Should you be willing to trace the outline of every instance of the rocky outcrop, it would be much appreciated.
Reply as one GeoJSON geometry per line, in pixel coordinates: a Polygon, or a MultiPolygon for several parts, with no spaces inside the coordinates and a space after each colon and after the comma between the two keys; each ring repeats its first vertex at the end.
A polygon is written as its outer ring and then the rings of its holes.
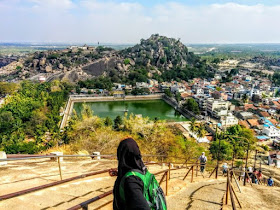
{"type": "Polygon", "coordinates": [[[121,55],[132,60],[137,64],[149,67],[154,66],[164,69],[171,69],[175,67],[185,67],[188,62],[189,58],[194,55],[189,53],[187,47],[178,40],[171,38],[169,38],[155,34],[150,37],[149,39],[145,40],[142,39],[140,44],[138,44],[133,47],[125,49],[126,50],[121,51],[121,55]]]}
{"type": "Polygon", "coordinates": [[[15,61],[1,68],[0,69],[0,76],[8,75],[17,73],[18,71],[19,73],[24,70],[24,66],[23,65],[22,60],[18,60],[20,61],[15,61]]]}
{"type": "Polygon", "coordinates": [[[107,47],[100,47],[96,48],[87,46],[81,47],[75,47],[63,50],[51,50],[40,52],[36,52],[27,56],[23,62],[21,67],[16,70],[14,64],[7,65],[9,70],[4,72],[8,75],[9,73],[18,74],[19,79],[28,78],[36,78],[36,75],[41,74],[46,74],[46,77],[52,80],[53,78],[64,79],[71,81],[77,81],[80,79],[87,79],[92,77],[113,75],[118,76],[128,76],[132,70],[136,72],[140,69],[147,69],[147,77],[152,77],[155,75],[161,75],[166,70],[170,71],[177,68],[193,67],[199,61],[198,57],[188,52],[187,47],[178,40],[155,34],[146,40],[142,39],[140,43],[132,47],[119,51],[117,51],[107,47]],[[24,74],[21,72],[26,71],[24,74]]]}
{"type": "Polygon", "coordinates": [[[63,69],[64,68],[63,64],[59,63],[61,64],[58,65],[59,69],[63,69]]]}
{"type": "Polygon", "coordinates": [[[120,58],[119,58],[115,56],[113,57],[109,57],[111,58],[106,57],[98,60],[94,62],[87,66],[83,67],[83,71],[84,71],[88,74],[94,76],[99,76],[103,74],[105,70],[106,71],[111,70],[120,67],[120,72],[123,68],[122,65],[120,63],[120,58]]]}
{"type": "Polygon", "coordinates": [[[48,73],[52,72],[52,66],[46,66],[45,70],[47,74],[48,73]]]}
{"type": "Polygon", "coordinates": [[[46,63],[46,58],[41,58],[39,64],[40,66],[44,66],[46,63]]]}

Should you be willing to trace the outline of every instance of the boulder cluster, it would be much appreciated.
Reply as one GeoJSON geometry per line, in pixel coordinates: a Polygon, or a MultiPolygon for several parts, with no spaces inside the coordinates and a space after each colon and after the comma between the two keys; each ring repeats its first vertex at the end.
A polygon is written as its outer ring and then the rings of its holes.
{"type": "Polygon", "coordinates": [[[75,75],[75,81],[103,75],[107,75],[110,71],[115,70],[121,75],[128,75],[130,71],[140,68],[144,68],[148,70],[148,76],[151,77],[155,74],[161,74],[162,71],[178,68],[183,68],[190,63],[194,55],[188,52],[188,48],[177,39],[169,38],[156,34],[147,39],[148,40],[141,39],[140,44],[119,51],[106,47],[92,47],[85,45],[81,47],[73,46],[63,50],[51,50],[40,52],[36,52],[27,56],[21,63],[21,68],[15,66],[15,64],[9,65],[6,67],[14,70],[20,79],[25,79],[28,77],[33,77],[39,74],[44,74],[48,77],[62,79],[66,77],[70,81],[74,79],[68,78],[68,75],[75,75]]]}

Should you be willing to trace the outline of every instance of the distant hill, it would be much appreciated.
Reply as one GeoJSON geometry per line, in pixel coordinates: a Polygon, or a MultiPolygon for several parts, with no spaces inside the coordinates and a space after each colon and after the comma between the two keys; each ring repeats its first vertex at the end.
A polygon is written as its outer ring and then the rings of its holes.
{"type": "Polygon", "coordinates": [[[200,59],[200,57],[188,51],[187,47],[178,40],[156,34],[147,39],[141,39],[140,44],[119,51],[109,47],[93,47],[85,45],[81,47],[74,46],[61,50],[51,50],[32,53],[20,61],[23,67],[15,69],[14,65],[9,66],[5,66],[5,71],[0,69],[0,79],[9,81],[26,79],[28,78],[37,79],[38,75],[43,75],[50,80],[57,79],[75,82],[101,76],[107,76],[112,78],[113,82],[131,82],[144,81],[148,78],[154,78],[160,80],[184,79],[186,80],[196,76],[205,77],[209,77],[213,69],[200,59]]]}

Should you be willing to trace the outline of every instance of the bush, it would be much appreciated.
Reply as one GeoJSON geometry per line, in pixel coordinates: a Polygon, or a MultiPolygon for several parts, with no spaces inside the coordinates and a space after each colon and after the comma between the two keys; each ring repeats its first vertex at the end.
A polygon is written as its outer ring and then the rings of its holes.
{"type": "Polygon", "coordinates": [[[124,58],[124,64],[126,65],[130,64],[130,59],[126,58],[125,60],[124,58]]]}
{"type": "Polygon", "coordinates": [[[60,56],[56,53],[52,54],[51,54],[46,58],[50,60],[52,59],[56,59],[60,56]]]}

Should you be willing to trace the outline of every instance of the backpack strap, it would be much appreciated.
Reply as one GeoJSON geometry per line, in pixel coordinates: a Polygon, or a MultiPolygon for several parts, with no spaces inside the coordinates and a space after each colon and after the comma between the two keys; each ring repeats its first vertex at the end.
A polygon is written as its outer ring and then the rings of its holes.
{"type": "Polygon", "coordinates": [[[142,180],[144,187],[143,191],[143,195],[146,199],[148,202],[150,206],[152,204],[147,200],[149,199],[148,190],[152,180],[152,174],[147,170],[145,174],[139,173],[142,171],[138,170],[133,170],[128,172],[122,177],[119,188],[120,198],[121,196],[122,201],[125,201],[125,196],[124,187],[125,179],[130,176],[134,176],[138,177],[142,180]]]}

